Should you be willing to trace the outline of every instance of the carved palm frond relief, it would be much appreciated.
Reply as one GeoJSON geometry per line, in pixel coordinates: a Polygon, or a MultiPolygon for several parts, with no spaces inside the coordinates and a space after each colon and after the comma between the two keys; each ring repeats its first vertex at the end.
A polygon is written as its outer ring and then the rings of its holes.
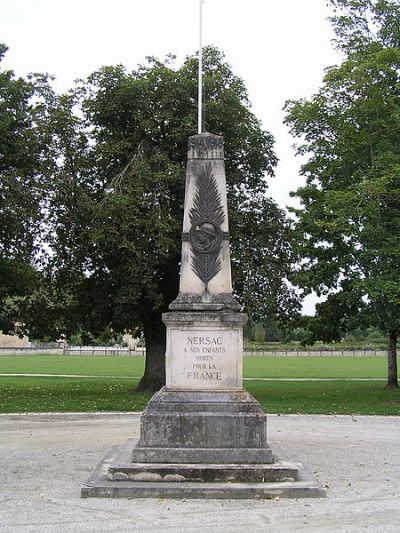
{"type": "Polygon", "coordinates": [[[222,269],[221,259],[219,258],[222,240],[222,231],[221,226],[224,222],[225,216],[221,198],[217,183],[212,173],[212,169],[211,164],[206,164],[198,177],[193,200],[193,206],[189,213],[191,225],[190,234],[190,240],[192,252],[191,268],[196,275],[202,280],[205,285],[206,291],[208,283],[222,269]]]}
{"type": "Polygon", "coordinates": [[[194,253],[192,258],[191,265],[192,269],[195,273],[205,284],[207,289],[208,282],[214,277],[218,274],[222,267],[221,261],[218,256],[219,256],[219,251],[208,254],[202,254],[194,253]]]}
{"type": "Polygon", "coordinates": [[[199,175],[194,196],[193,205],[189,214],[192,225],[197,223],[202,220],[208,220],[216,225],[220,227],[223,224],[225,217],[221,199],[221,195],[218,189],[217,183],[212,173],[211,164],[208,163],[199,175]]]}

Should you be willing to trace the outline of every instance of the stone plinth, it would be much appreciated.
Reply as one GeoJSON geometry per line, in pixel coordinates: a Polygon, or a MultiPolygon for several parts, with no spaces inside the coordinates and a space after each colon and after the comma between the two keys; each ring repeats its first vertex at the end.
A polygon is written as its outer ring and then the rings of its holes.
{"type": "Polygon", "coordinates": [[[157,462],[168,463],[272,463],[272,454],[267,444],[266,435],[266,418],[257,401],[247,391],[174,391],[163,388],[149,402],[141,418],[141,438],[133,451],[132,462],[149,463],[157,462]]]}
{"type": "Polygon", "coordinates": [[[302,464],[294,461],[287,457],[274,454],[272,464],[250,464],[246,463],[224,464],[200,463],[192,464],[188,462],[172,463],[132,463],[132,451],[137,449],[136,440],[130,439],[123,445],[112,448],[93,472],[81,490],[81,497],[124,498],[184,498],[219,499],[223,498],[236,499],[314,498],[326,496],[326,491],[302,464]]]}

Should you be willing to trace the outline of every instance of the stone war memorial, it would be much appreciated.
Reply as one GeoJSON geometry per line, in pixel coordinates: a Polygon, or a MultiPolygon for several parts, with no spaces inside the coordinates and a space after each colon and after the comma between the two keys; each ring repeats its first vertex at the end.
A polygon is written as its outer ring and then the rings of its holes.
{"type": "Polygon", "coordinates": [[[129,439],[123,446],[112,448],[81,489],[82,497],[226,498],[325,497],[325,491],[302,464],[291,460],[268,444],[266,416],[258,403],[243,387],[243,327],[247,318],[232,295],[228,216],[223,138],[208,132],[189,137],[179,294],[163,317],[167,332],[166,361],[166,385],[152,397],[141,417],[140,439],[129,439]]]}

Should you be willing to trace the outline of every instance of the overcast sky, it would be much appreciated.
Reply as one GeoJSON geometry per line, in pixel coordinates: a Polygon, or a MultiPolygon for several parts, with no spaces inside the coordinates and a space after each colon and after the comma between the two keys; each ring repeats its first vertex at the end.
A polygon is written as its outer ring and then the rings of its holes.
{"type": "MultiPolygon", "coordinates": [[[[150,54],[163,59],[169,52],[177,55],[179,62],[198,49],[199,0],[0,0],[0,40],[9,47],[3,66],[14,70],[17,75],[25,75],[30,72],[47,72],[56,76],[55,87],[60,92],[72,87],[74,79],[85,77],[101,66],[121,63],[132,70],[150,54]]],[[[204,0],[203,43],[215,45],[223,51],[235,74],[243,78],[248,89],[254,112],[265,128],[272,132],[276,141],[276,151],[280,161],[275,177],[270,183],[270,194],[281,206],[296,205],[288,192],[297,189],[302,182],[298,172],[300,161],[295,157],[291,147],[294,142],[283,123],[283,106],[286,100],[311,96],[321,84],[324,68],[338,61],[337,56],[331,45],[332,32],[326,17],[331,13],[323,0],[204,0]]],[[[306,312],[312,312],[312,304],[306,312]]]]}

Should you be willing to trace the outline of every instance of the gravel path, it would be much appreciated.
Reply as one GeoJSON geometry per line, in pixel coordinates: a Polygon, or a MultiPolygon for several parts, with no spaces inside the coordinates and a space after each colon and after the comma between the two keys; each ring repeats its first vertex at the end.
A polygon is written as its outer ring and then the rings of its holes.
{"type": "Polygon", "coordinates": [[[2,474],[0,490],[0,532],[120,532],[129,531],[233,533],[238,532],[353,532],[368,531],[389,533],[400,531],[400,463],[399,458],[400,418],[390,417],[303,415],[269,415],[269,437],[310,469],[328,489],[327,499],[255,501],[248,500],[126,500],[80,499],[80,486],[112,445],[122,443],[129,437],[137,437],[139,433],[139,414],[104,414],[64,414],[0,415],[0,470],[2,474]]]}

